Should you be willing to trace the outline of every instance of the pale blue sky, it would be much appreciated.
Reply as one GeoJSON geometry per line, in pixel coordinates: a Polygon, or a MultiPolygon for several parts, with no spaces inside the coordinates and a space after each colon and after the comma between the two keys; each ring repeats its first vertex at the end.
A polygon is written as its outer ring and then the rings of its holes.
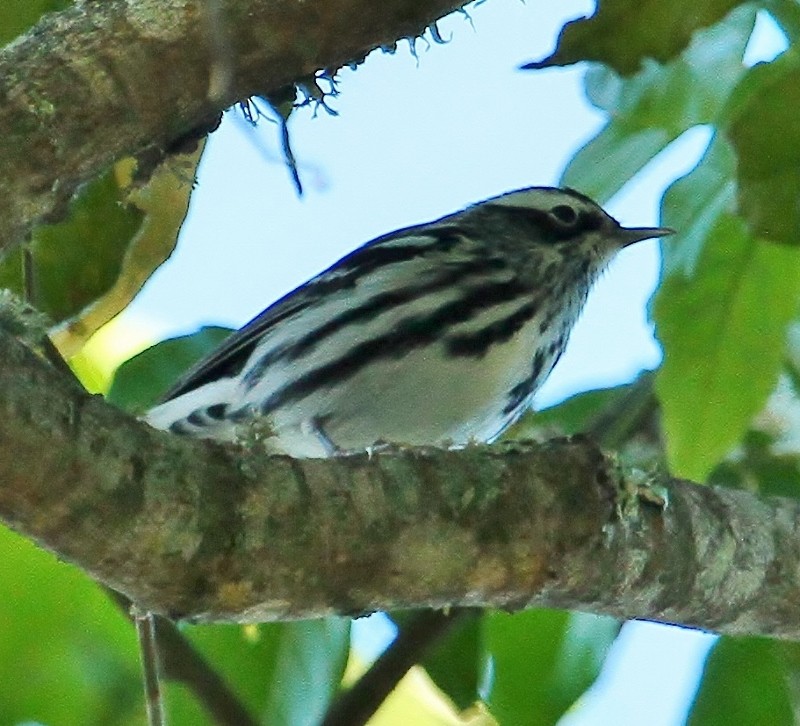
{"type": "MultiPolygon", "coordinates": [[[[592,1],[566,0],[556,3],[539,0],[492,0],[469,10],[474,25],[457,13],[438,25],[447,45],[417,43],[418,60],[403,42],[395,55],[373,53],[359,70],[339,73],[340,96],[329,101],[339,116],[303,109],[293,115],[290,130],[306,193],[298,199],[281,162],[276,125],[263,121],[255,131],[228,112],[220,130],[211,136],[201,167],[191,209],[174,257],[157,273],[125,316],[159,338],[190,331],[202,323],[242,324],[274,300],[368,239],[396,228],[433,219],[475,201],[522,186],[555,184],[567,160],[604,122],[603,116],[585,103],[581,83],[583,66],[539,72],[519,72],[518,65],[547,55],[564,20],[592,12],[592,1]]],[[[549,405],[576,391],[627,381],[641,369],[656,367],[661,357],[644,309],[658,276],[658,241],[649,241],[626,250],[597,285],[562,361],[539,395],[539,405],[549,405]]],[[[616,723],[673,726],[681,722],[711,638],[693,632],[646,624],[629,624],[615,647],[600,682],[581,707],[562,721],[570,726],[616,723]]],[[[653,162],[606,207],[626,225],[656,225],[658,202],[666,184],[692,167],[710,139],[708,129],[694,129],[653,162]]],[[[762,23],[758,43],[751,48],[749,62],[773,56],[782,43],[774,28],[762,23]]],[[[361,642],[368,646],[376,631],[367,629],[361,642]]]]}

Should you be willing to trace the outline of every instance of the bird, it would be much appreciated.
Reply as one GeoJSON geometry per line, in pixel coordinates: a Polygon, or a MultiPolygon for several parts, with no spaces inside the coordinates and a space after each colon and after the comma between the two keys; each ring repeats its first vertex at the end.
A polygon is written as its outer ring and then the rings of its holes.
{"type": "Polygon", "coordinates": [[[642,240],[662,237],[674,231],[664,227],[624,227],[589,197],[570,188],[533,186],[501,194],[430,222],[401,229],[368,242],[266,308],[180,378],[144,418],[153,426],[179,434],[233,442],[258,421],[266,451],[301,458],[326,457],[371,450],[378,445],[456,447],[492,442],[524,412],[561,355],[593,283],[619,251],[642,240]]]}

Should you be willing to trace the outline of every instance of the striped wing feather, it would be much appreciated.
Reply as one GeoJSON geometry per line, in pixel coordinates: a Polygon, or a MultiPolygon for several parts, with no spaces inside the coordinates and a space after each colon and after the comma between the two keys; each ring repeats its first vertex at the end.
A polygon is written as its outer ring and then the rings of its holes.
{"type": "Polygon", "coordinates": [[[230,336],[209,355],[190,368],[167,392],[158,403],[162,403],[176,398],[211,381],[238,375],[263,337],[278,324],[300,313],[328,295],[354,288],[359,280],[382,266],[407,261],[412,257],[425,256],[432,251],[443,254],[458,241],[463,232],[454,225],[443,225],[433,229],[429,227],[420,235],[421,226],[411,227],[373,240],[340,259],[329,268],[275,302],[230,336]]]}

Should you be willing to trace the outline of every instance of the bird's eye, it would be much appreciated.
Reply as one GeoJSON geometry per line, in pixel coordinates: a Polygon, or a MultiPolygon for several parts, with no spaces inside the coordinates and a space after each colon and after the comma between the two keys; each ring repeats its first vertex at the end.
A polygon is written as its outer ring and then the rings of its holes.
{"type": "Polygon", "coordinates": [[[578,217],[578,215],[574,208],[568,205],[556,205],[549,211],[553,216],[561,222],[568,225],[574,224],[578,217]]]}

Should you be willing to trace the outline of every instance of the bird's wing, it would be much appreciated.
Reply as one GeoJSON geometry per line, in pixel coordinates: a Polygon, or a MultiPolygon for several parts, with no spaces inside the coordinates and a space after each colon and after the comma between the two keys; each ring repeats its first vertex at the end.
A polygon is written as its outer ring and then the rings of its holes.
{"type": "Polygon", "coordinates": [[[397,231],[369,242],[339,260],[323,272],[281,298],[223,341],[221,345],[191,368],[165,394],[158,403],[163,403],[182,395],[211,381],[237,375],[242,369],[258,344],[275,326],[337,293],[346,293],[357,285],[359,280],[382,266],[411,256],[426,257],[431,253],[443,253],[461,232],[456,225],[449,224],[431,229],[427,224],[424,232],[417,226],[397,231]]]}

